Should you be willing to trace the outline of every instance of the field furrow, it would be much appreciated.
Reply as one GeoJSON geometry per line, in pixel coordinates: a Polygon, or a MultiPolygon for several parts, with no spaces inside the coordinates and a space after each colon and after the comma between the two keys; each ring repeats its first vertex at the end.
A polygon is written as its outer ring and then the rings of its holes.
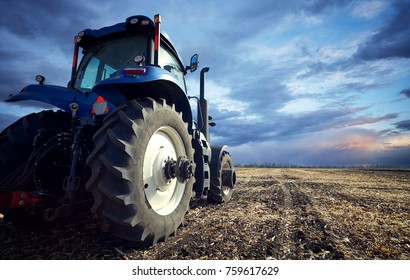
{"type": "Polygon", "coordinates": [[[130,248],[108,234],[99,232],[99,221],[90,216],[67,222],[60,222],[48,228],[28,228],[16,227],[7,223],[0,223],[0,249],[2,259],[230,259],[391,259],[410,259],[410,170],[330,169],[262,169],[242,168],[237,170],[238,183],[232,200],[226,204],[208,204],[202,201],[194,201],[184,224],[176,236],[147,249],[130,248]]]}

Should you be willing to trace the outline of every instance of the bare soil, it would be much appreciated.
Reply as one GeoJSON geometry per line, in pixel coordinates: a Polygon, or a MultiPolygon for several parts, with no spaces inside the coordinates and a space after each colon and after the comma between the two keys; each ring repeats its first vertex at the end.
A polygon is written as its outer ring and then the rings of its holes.
{"type": "Polygon", "coordinates": [[[131,248],[108,234],[100,231],[98,221],[90,215],[74,221],[60,222],[48,228],[16,227],[8,223],[0,223],[0,259],[214,259],[252,259],[284,259],[288,260],[303,259],[385,259],[410,260],[410,170],[328,169],[247,169],[237,169],[238,182],[233,198],[228,204],[214,205],[196,201],[192,203],[192,208],[186,217],[186,222],[176,235],[166,241],[145,249],[131,248]]]}

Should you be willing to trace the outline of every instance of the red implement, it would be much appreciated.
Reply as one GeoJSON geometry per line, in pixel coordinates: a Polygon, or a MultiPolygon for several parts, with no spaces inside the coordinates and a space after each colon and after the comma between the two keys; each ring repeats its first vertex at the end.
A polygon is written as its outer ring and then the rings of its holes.
{"type": "Polygon", "coordinates": [[[43,200],[40,198],[31,197],[29,192],[25,191],[13,191],[15,192],[10,192],[5,194],[1,194],[0,197],[0,209],[13,209],[24,208],[28,206],[35,203],[39,203],[43,200]]]}

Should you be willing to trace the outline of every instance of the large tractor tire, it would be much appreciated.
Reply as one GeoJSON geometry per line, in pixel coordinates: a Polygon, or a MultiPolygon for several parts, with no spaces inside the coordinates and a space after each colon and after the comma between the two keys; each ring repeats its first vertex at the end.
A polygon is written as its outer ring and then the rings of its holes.
{"type": "Polygon", "coordinates": [[[194,172],[192,139],[188,131],[187,125],[182,119],[182,114],[175,111],[174,106],[168,106],[164,100],[158,101],[149,98],[138,101],[134,100],[129,101],[105,118],[103,126],[94,136],[95,149],[88,158],[87,162],[92,170],[92,175],[85,188],[93,194],[94,204],[91,210],[102,219],[102,229],[124,240],[144,246],[150,246],[160,241],[165,241],[167,237],[176,232],[178,227],[182,224],[185,215],[188,210],[193,191],[194,172]]]}
{"type": "Polygon", "coordinates": [[[234,191],[234,187],[236,183],[236,174],[234,168],[233,162],[229,153],[223,149],[226,147],[216,146],[218,147],[212,147],[211,174],[211,179],[210,190],[208,193],[208,202],[221,203],[228,202],[231,198],[234,191]]]}
{"type": "Polygon", "coordinates": [[[15,171],[27,161],[33,149],[33,142],[34,138],[38,133],[39,129],[70,129],[70,115],[64,112],[60,111],[55,112],[51,110],[47,110],[37,113],[33,113],[21,118],[3,130],[0,134],[0,190],[12,190],[12,186],[4,186],[1,182],[6,179],[11,174],[15,171]]]}

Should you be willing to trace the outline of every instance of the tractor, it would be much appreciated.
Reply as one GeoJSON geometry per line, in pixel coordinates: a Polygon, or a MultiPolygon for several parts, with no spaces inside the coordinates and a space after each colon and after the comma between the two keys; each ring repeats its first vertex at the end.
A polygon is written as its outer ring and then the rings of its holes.
{"type": "Polygon", "coordinates": [[[206,66],[200,72],[199,96],[188,96],[185,75],[198,69],[199,55],[195,54],[191,57],[189,65],[185,66],[166,33],[161,32],[161,15],[155,15],[154,20],[142,15],[128,17],[126,21],[99,29],[85,29],[74,36],[74,49],[70,79],[67,86],[46,85],[44,75],[35,76],[37,83],[25,87],[18,93],[7,96],[6,102],[33,100],[51,104],[55,109],[48,109],[22,117],[0,133],[0,211],[10,222],[29,221],[48,223],[90,212],[100,219],[102,230],[128,242],[150,246],[165,240],[177,232],[190,208],[191,203],[196,200],[218,203],[224,203],[230,200],[236,183],[236,175],[232,159],[226,146],[211,146],[209,127],[214,125],[208,113],[208,104],[204,94],[206,66]],[[195,121],[189,99],[195,99],[197,106],[195,121]]]}

